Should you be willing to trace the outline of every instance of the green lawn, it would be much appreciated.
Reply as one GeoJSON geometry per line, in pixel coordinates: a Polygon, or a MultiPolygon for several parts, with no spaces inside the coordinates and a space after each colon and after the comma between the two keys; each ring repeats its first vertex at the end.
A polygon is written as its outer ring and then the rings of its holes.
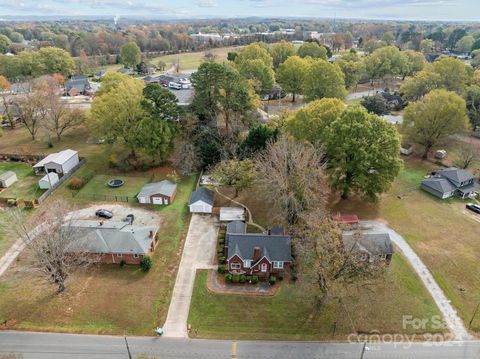
{"type": "Polygon", "coordinates": [[[84,199],[108,201],[109,200],[115,200],[115,198],[123,198],[128,197],[129,200],[134,200],[136,196],[144,185],[150,179],[146,177],[120,176],[104,175],[96,175],[78,192],[77,197],[84,199]],[[112,179],[120,179],[124,181],[124,185],[117,188],[112,188],[107,185],[107,182],[112,179]]]}
{"type": "Polygon", "coordinates": [[[432,170],[440,167],[431,163],[409,158],[405,160],[405,167],[397,178],[389,192],[383,196],[378,204],[368,204],[353,198],[348,201],[343,201],[336,205],[335,210],[346,213],[357,213],[362,219],[381,218],[387,221],[391,227],[404,236],[409,243],[426,264],[464,321],[467,327],[472,319],[471,330],[480,333],[480,313],[473,318],[475,311],[480,300],[480,269],[478,258],[480,251],[480,223],[465,213],[465,201],[458,198],[450,198],[446,200],[441,200],[421,190],[419,186],[425,175],[432,170]]]}
{"type": "Polygon", "coordinates": [[[183,179],[179,184],[176,199],[172,205],[151,208],[161,214],[161,225],[159,242],[153,257],[154,266],[149,273],[142,272],[138,266],[127,266],[123,269],[118,265],[101,265],[86,272],[73,274],[69,280],[66,293],[56,296],[54,287],[50,286],[30,272],[19,271],[27,260],[26,255],[22,255],[15,269],[10,269],[0,279],[0,322],[11,321],[14,329],[124,335],[152,335],[155,327],[162,324],[166,317],[181,252],[180,247],[181,240],[185,237],[189,219],[187,203],[195,184],[195,176],[183,179]]]}
{"type": "Polygon", "coordinates": [[[12,171],[16,173],[18,181],[11,185],[9,188],[1,190],[0,197],[7,198],[30,200],[38,198],[44,191],[38,187],[38,182],[41,177],[35,175],[31,166],[21,162],[0,162],[0,173],[7,171],[12,171]]]}
{"type": "Polygon", "coordinates": [[[201,270],[197,274],[189,316],[193,337],[212,338],[309,340],[344,339],[354,331],[370,333],[375,330],[381,333],[398,333],[413,334],[412,328],[402,329],[402,316],[408,314],[418,318],[430,318],[434,315],[439,315],[438,310],[420,281],[411,268],[400,255],[396,254],[384,280],[375,285],[363,290],[352,290],[343,301],[345,306],[333,301],[316,312],[312,306],[303,301],[299,289],[296,284],[284,282],[277,294],[271,297],[250,297],[235,295],[213,294],[206,289],[207,271],[201,270]]]}
{"type": "MultiPolygon", "coordinates": [[[[165,69],[168,70],[173,66],[178,63],[180,64],[180,72],[184,70],[190,70],[198,68],[205,60],[205,50],[200,52],[194,52],[166,55],[153,58],[150,60],[152,64],[157,65],[161,62],[164,62],[166,65],[165,69]]],[[[240,47],[228,47],[224,48],[220,48],[208,50],[215,55],[215,61],[221,63],[227,61],[228,52],[235,51],[239,51],[240,47]]]]}

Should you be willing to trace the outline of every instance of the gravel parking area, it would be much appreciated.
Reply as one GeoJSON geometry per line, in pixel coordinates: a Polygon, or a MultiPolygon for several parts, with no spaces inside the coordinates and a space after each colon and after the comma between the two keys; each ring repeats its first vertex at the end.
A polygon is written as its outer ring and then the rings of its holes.
{"type": "MultiPolygon", "coordinates": [[[[109,203],[100,203],[72,212],[71,214],[75,219],[90,220],[99,219],[95,216],[95,212],[99,209],[105,209],[111,211],[113,214],[113,218],[109,221],[123,221],[128,214],[133,214],[135,218],[134,224],[149,225],[159,225],[161,221],[161,217],[158,213],[139,208],[134,208],[122,205],[117,203],[113,204],[109,203]]],[[[107,221],[109,219],[101,219],[107,221]]]]}

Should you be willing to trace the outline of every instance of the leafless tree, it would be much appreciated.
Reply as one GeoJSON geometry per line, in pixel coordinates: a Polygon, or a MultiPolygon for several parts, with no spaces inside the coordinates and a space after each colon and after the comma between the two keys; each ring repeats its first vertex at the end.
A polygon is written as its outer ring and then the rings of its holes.
{"type": "Polygon", "coordinates": [[[470,143],[462,143],[459,147],[458,159],[455,161],[455,165],[460,168],[465,169],[467,169],[472,163],[478,159],[479,155],[479,150],[475,148],[474,144],[470,143]]]}
{"type": "Polygon", "coordinates": [[[11,215],[13,227],[16,233],[24,242],[31,255],[28,268],[40,274],[49,282],[57,286],[57,292],[62,293],[66,287],[66,282],[70,275],[77,270],[86,269],[98,261],[99,257],[84,250],[82,232],[75,225],[75,219],[71,216],[65,216],[72,210],[65,201],[57,201],[47,206],[32,220],[27,222],[21,210],[13,211],[11,215]]]}
{"type": "Polygon", "coordinates": [[[257,167],[258,181],[266,198],[270,200],[274,206],[287,223],[294,226],[302,212],[314,208],[323,211],[328,194],[328,187],[326,183],[322,161],[323,156],[322,151],[307,143],[298,142],[292,138],[282,136],[276,142],[268,144],[266,150],[259,155],[255,161],[257,167]]]}
{"type": "Polygon", "coordinates": [[[45,128],[51,133],[55,134],[58,140],[60,140],[63,133],[67,130],[76,127],[85,121],[85,115],[84,111],[80,109],[70,108],[64,103],[61,100],[57,93],[51,90],[47,90],[44,95],[44,100],[47,107],[47,114],[44,123],[45,128]]]}
{"type": "Polygon", "coordinates": [[[305,298],[312,301],[319,308],[329,298],[336,297],[341,299],[352,285],[363,285],[380,277],[384,270],[386,263],[379,258],[373,257],[364,258],[364,253],[359,252],[359,248],[351,243],[347,245],[343,243],[341,230],[334,220],[317,211],[313,211],[308,213],[304,213],[295,228],[294,241],[294,251],[296,255],[296,262],[300,285],[305,298]]]}
{"type": "Polygon", "coordinates": [[[16,95],[14,102],[18,112],[20,119],[31,136],[35,141],[37,133],[41,126],[47,114],[47,109],[42,92],[37,86],[39,82],[33,80],[23,84],[22,93],[16,95]]]}

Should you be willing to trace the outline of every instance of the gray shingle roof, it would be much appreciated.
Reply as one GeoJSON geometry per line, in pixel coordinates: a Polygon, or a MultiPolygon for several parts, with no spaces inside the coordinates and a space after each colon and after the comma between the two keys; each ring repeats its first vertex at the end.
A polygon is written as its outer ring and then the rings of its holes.
{"type": "Polygon", "coordinates": [[[107,221],[101,226],[98,221],[79,220],[74,222],[72,225],[77,228],[80,239],[79,244],[83,250],[94,253],[112,253],[147,255],[151,244],[154,239],[150,235],[151,230],[155,235],[159,228],[152,226],[129,225],[124,222],[107,221]]]}
{"type": "Polygon", "coordinates": [[[468,171],[463,169],[459,169],[454,167],[450,167],[439,172],[436,174],[458,183],[465,182],[471,180],[475,178],[472,173],[468,171]]]}
{"type": "Polygon", "coordinates": [[[214,195],[212,191],[204,187],[200,187],[200,188],[193,192],[192,193],[189,203],[189,205],[193,204],[199,201],[202,201],[208,204],[213,205],[214,201],[214,195]]]}
{"type": "Polygon", "coordinates": [[[226,233],[229,234],[245,234],[246,232],[246,225],[244,222],[240,221],[233,221],[229,223],[228,222],[226,233]]]}
{"type": "Polygon", "coordinates": [[[282,261],[287,262],[292,260],[291,253],[291,240],[289,236],[272,236],[261,234],[230,234],[228,237],[228,248],[230,249],[228,255],[229,259],[236,254],[244,260],[253,260],[254,247],[260,247],[261,251],[261,257],[265,256],[270,262],[275,261],[282,261]]]}
{"type": "Polygon", "coordinates": [[[82,78],[70,80],[65,83],[65,88],[68,93],[72,88],[76,88],[79,92],[84,92],[86,88],[90,88],[90,84],[87,78],[85,77],[86,78],[82,78]]]}
{"type": "Polygon", "coordinates": [[[443,194],[444,193],[448,193],[454,191],[457,187],[452,184],[448,179],[440,177],[430,177],[432,178],[425,179],[422,183],[423,186],[429,187],[443,194]]]}
{"type": "Polygon", "coordinates": [[[365,251],[373,255],[379,255],[394,254],[394,249],[390,237],[388,233],[351,232],[344,232],[342,235],[343,241],[347,252],[353,249],[361,251],[365,251]]]}
{"type": "Polygon", "coordinates": [[[150,196],[157,194],[161,194],[165,196],[170,197],[176,192],[177,186],[174,182],[167,180],[163,180],[155,183],[149,183],[144,185],[137,197],[150,196]]]}

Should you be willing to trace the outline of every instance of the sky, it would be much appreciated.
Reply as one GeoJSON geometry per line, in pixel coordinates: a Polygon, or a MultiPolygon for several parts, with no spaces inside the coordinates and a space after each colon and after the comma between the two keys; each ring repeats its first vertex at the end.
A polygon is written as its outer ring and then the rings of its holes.
{"type": "Polygon", "coordinates": [[[382,19],[441,20],[480,20],[480,0],[0,0],[0,19],[4,16],[57,16],[62,17],[66,16],[131,17],[145,17],[157,19],[209,18],[223,18],[257,16],[264,17],[308,17],[382,19]]]}

